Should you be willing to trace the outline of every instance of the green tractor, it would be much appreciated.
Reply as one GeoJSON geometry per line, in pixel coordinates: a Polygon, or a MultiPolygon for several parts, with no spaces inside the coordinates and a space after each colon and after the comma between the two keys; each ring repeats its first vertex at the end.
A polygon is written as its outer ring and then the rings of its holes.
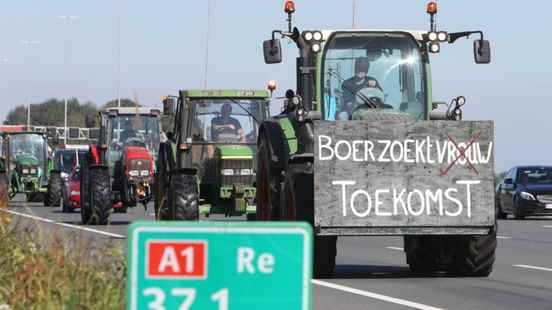
{"type": "MultiPolygon", "coordinates": [[[[179,92],[176,109],[174,131],[168,135],[168,140],[160,145],[157,167],[156,182],[155,209],[157,218],[161,220],[197,220],[200,215],[223,214],[227,216],[238,216],[246,214],[248,218],[254,217],[256,212],[255,195],[255,157],[258,126],[269,114],[269,95],[267,91],[218,90],[185,90],[179,92]]],[[[174,99],[164,100],[164,115],[174,113],[174,99]]]]}
{"type": "Polygon", "coordinates": [[[257,221],[303,221],[311,223],[315,232],[314,255],[314,273],[320,277],[333,273],[337,251],[336,244],[338,236],[403,236],[407,262],[414,272],[443,271],[456,276],[486,276],[490,274],[495,257],[496,231],[492,169],[492,133],[492,122],[461,122],[464,97],[454,98],[446,111],[437,109],[443,102],[433,102],[430,55],[439,53],[441,46],[454,43],[460,38],[474,35],[474,57],[477,64],[490,63],[490,45],[480,30],[450,33],[438,30],[435,22],[436,2],[429,3],[427,11],[431,19],[430,31],[384,30],[319,30],[301,31],[291,24],[295,8],[293,1],[286,1],[285,8],[289,23],[286,30],[273,30],[271,38],[263,43],[265,62],[269,64],[282,62],[280,37],[291,40],[299,51],[295,75],[297,79],[296,92],[289,90],[286,95],[288,99],[283,113],[267,120],[260,126],[257,150],[257,221]],[[434,192],[444,209],[464,205],[478,206],[477,214],[466,212],[454,216],[431,211],[421,196],[440,186],[453,193],[462,178],[478,178],[472,190],[460,189],[465,200],[443,201],[441,188],[434,192]],[[405,159],[412,154],[411,143],[423,142],[434,143],[426,151],[432,156],[436,155],[435,140],[447,144],[450,157],[443,162],[418,163],[419,159],[405,159]],[[486,161],[462,158],[483,132],[486,136],[484,144],[490,151],[486,161]],[[468,134],[475,136],[469,144],[456,145],[452,131],[469,143],[468,134]],[[488,129],[477,134],[469,130],[481,125],[488,129]],[[407,203],[398,193],[409,192],[407,203]],[[410,153],[399,153],[398,146],[408,149],[410,153]],[[393,147],[385,149],[385,143],[393,141],[393,147]],[[459,168],[458,159],[466,166],[459,168]],[[385,152],[392,153],[393,162],[385,152]],[[407,204],[409,209],[399,209],[407,204]]]}
{"type": "Polygon", "coordinates": [[[10,199],[19,193],[25,194],[28,202],[42,202],[46,193],[50,168],[50,162],[48,152],[48,142],[45,134],[36,132],[12,132],[3,134],[5,161],[6,170],[9,176],[10,182],[10,199]]]}

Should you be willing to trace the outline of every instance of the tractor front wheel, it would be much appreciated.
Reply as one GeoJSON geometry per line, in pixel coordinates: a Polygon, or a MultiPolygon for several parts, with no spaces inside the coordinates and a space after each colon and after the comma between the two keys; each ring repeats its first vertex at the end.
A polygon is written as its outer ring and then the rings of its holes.
{"type": "Polygon", "coordinates": [[[404,236],[404,249],[406,256],[406,260],[409,267],[412,272],[421,272],[419,273],[433,272],[442,269],[442,264],[441,262],[443,242],[440,236],[404,236]]]}
{"type": "Polygon", "coordinates": [[[43,202],[44,200],[44,194],[39,192],[35,192],[37,193],[29,193],[26,195],[27,201],[27,202],[36,203],[43,202]]]}
{"type": "Polygon", "coordinates": [[[336,263],[335,262],[337,251],[337,236],[316,236],[314,242],[314,258],[313,256],[314,264],[313,269],[314,277],[319,278],[324,278],[328,277],[332,275],[334,271],[336,263]]]}
{"type": "Polygon", "coordinates": [[[91,167],[88,172],[89,176],[88,181],[88,189],[87,198],[89,199],[89,203],[82,203],[81,208],[82,219],[84,224],[101,225],[106,225],[108,222],[112,205],[110,187],[109,171],[104,167],[91,167]]]}
{"type": "Polygon", "coordinates": [[[182,221],[195,221],[199,220],[199,208],[198,189],[195,175],[180,172],[176,172],[171,175],[169,183],[169,192],[167,195],[167,202],[168,208],[160,213],[164,214],[163,219],[182,221]]]}
{"type": "Polygon", "coordinates": [[[44,205],[50,207],[54,207],[59,206],[62,199],[63,181],[59,172],[53,172],[50,176],[48,180],[48,185],[46,194],[44,200],[44,205]]]}

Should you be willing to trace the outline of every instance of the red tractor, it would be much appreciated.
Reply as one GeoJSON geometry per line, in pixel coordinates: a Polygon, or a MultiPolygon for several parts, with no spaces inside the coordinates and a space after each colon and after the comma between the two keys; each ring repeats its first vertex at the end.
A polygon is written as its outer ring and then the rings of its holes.
{"type": "Polygon", "coordinates": [[[99,141],[97,145],[91,145],[87,160],[83,160],[80,171],[81,213],[82,223],[87,224],[97,224],[104,225],[108,223],[111,210],[118,213],[126,213],[128,207],[134,207],[139,203],[143,204],[145,208],[152,198],[152,186],[155,167],[154,163],[157,156],[157,149],[160,142],[160,110],[152,108],[125,108],[111,108],[104,112],[100,112],[101,124],[99,141]]]}

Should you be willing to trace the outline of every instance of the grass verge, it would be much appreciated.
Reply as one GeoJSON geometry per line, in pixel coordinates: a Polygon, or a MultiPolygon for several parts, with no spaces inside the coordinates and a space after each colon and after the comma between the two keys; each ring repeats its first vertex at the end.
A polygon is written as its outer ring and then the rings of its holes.
{"type": "Polygon", "coordinates": [[[4,221],[0,221],[0,305],[7,305],[12,309],[125,309],[126,287],[126,260],[120,244],[110,243],[96,249],[91,248],[91,242],[80,236],[71,239],[63,238],[60,232],[56,233],[41,231],[38,224],[24,226],[12,223],[6,226],[4,221]]]}

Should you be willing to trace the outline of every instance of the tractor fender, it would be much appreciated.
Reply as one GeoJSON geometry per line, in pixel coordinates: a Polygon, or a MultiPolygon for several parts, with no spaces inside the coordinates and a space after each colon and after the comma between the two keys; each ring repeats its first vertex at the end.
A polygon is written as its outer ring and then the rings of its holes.
{"type": "Polygon", "coordinates": [[[276,119],[264,121],[259,130],[259,139],[264,137],[268,143],[271,155],[271,161],[270,166],[279,170],[283,171],[287,168],[290,151],[284,132],[277,120],[276,119]]]}
{"type": "Polygon", "coordinates": [[[98,149],[98,145],[90,145],[89,147],[92,164],[93,162],[96,166],[97,165],[100,163],[100,153],[98,149]]]}

